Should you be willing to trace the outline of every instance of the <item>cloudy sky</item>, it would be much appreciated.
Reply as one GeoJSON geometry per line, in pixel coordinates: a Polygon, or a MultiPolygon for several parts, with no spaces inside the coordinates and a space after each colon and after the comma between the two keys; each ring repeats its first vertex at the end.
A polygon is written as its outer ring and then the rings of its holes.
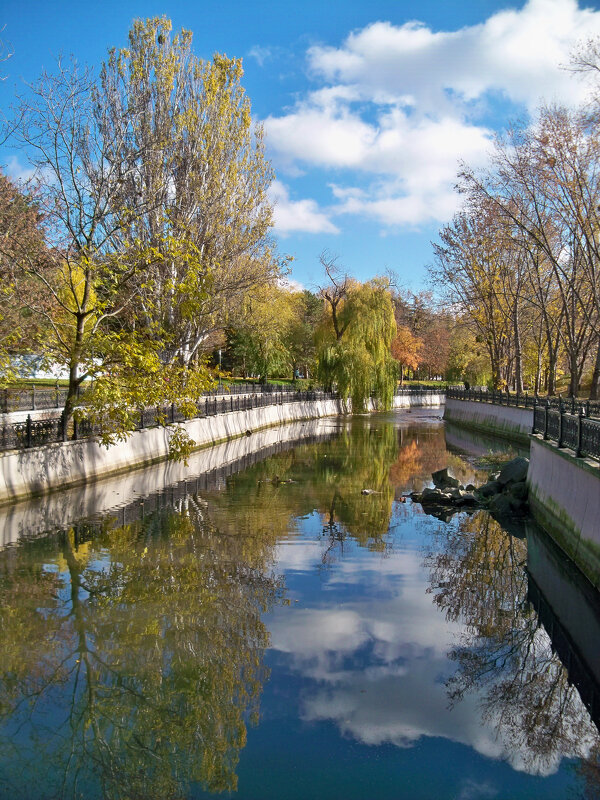
{"type": "MultiPolygon", "coordinates": [[[[55,55],[73,53],[79,60],[98,65],[109,46],[123,46],[133,17],[167,14],[176,26],[193,30],[196,55],[207,57],[217,51],[244,58],[244,84],[252,100],[254,115],[265,124],[269,152],[278,176],[271,189],[280,249],[294,257],[293,278],[312,288],[320,279],[318,254],[326,248],[362,280],[390,269],[396,272],[405,286],[422,287],[436,232],[458,207],[453,187],[459,159],[474,165],[484,164],[492,136],[510,120],[528,115],[541,101],[574,103],[584,99],[588,87],[563,68],[576,44],[600,33],[600,3],[571,0],[426,0],[416,3],[405,0],[306,0],[296,6],[276,0],[249,3],[238,0],[136,0],[75,3],[70,0],[5,0],[0,11],[3,36],[14,55],[2,65],[4,80],[0,85],[0,107],[6,109],[19,86],[38,77],[42,68],[52,69],[55,55]]],[[[14,177],[26,172],[25,156],[3,148],[0,161],[14,177]]]]}

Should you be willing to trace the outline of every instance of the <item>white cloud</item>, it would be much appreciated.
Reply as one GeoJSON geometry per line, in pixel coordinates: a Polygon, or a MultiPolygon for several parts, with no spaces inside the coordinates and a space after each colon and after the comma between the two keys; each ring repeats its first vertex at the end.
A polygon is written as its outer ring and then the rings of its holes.
{"type": "Polygon", "coordinates": [[[6,165],[6,173],[9,178],[18,183],[24,184],[31,180],[35,175],[35,170],[28,166],[23,166],[17,156],[10,156],[6,165]]]}
{"type": "Polygon", "coordinates": [[[309,63],[313,71],[327,80],[352,85],[366,97],[385,93],[391,101],[407,95],[414,96],[421,110],[435,111],[444,100],[444,93],[450,91],[466,100],[476,99],[489,91],[501,91],[514,101],[536,106],[541,96],[569,103],[583,98],[585,88],[560,67],[568,62],[574,44],[600,33],[600,12],[580,8],[575,0],[530,0],[521,10],[501,10],[482,23],[455,31],[434,32],[417,21],[395,26],[388,22],[376,22],[348,36],[341,48],[315,46],[308,51],[309,63]]]}
{"type": "Polygon", "coordinates": [[[259,45],[255,45],[248,51],[248,55],[253,58],[257,61],[258,65],[262,67],[266,61],[272,57],[273,53],[271,47],[264,47],[259,45]]]}
{"type": "Polygon", "coordinates": [[[338,233],[339,229],[332,223],[324,212],[320,210],[315,200],[307,199],[294,201],[290,199],[288,188],[278,181],[274,181],[269,190],[270,199],[274,206],[274,220],[275,230],[283,235],[293,232],[324,233],[338,233]]]}
{"type": "MultiPolygon", "coordinates": [[[[447,221],[458,206],[453,187],[460,160],[477,167],[486,161],[493,132],[481,122],[481,114],[501,97],[518,108],[532,109],[541,101],[581,102],[587,90],[586,84],[562,68],[577,42],[600,33],[600,12],[579,7],[576,0],[530,0],[522,9],[499,11],[480,24],[453,31],[435,31],[416,21],[399,26],[380,21],[349,34],[340,47],[313,46],[307,54],[311,75],[323,85],[299,99],[289,113],[265,119],[269,147],[278,166],[291,175],[312,168],[336,171],[330,215],[356,215],[374,218],[385,227],[447,221]]],[[[286,194],[280,214],[281,231],[312,230],[320,233],[324,218],[310,200],[294,223],[286,194]]]]}

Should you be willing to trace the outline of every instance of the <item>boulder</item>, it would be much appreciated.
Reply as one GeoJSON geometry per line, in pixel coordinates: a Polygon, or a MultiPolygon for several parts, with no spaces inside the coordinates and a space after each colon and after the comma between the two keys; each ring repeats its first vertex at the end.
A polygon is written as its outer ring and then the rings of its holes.
{"type": "Polygon", "coordinates": [[[522,457],[516,457],[504,465],[498,476],[498,482],[504,486],[513,483],[518,483],[526,481],[529,463],[529,459],[522,457]]]}
{"type": "Polygon", "coordinates": [[[461,485],[458,480],[448,474],[447,468],[445,468],[432,473],[432,479],[436,488],[440,489],[453,488],[457,488],[461,485]]]}
{"type": "Polygon", "coordinates": [[[499,516],[512,514],[514,510],[509,497],[507,494],[497,494],[492,497],[489,503],[489,511],[499,516]]]}
{"type": "Polygon", "coordinates": [[[423,491],[421,495],[421,503],[448,503],[450,499],[448,494],[444,493],[440,488],[432,488],[427,487],[423,491]]]}
{"type": "Polygon", "coordinates": [[[525,481],[515,483],[510,486],[510,493],[512,497],[518,500],[523,501],[527,499],[528,495],[528,489],[527,485],[525,481]]]}
{"type": "Polygon", "coordinates": [[[483,498],[488,498],[498,494],[502,492],[503,486],[496,480],[492,480],[483,485],[476,490],[478,495],[483,498]]]}
{"type": "Polygon", "coordinates": [[[466,491],[461,493],[461,505],[475,505],[478,503],[478,499],[475,494],[471,492],[466,491]]]}

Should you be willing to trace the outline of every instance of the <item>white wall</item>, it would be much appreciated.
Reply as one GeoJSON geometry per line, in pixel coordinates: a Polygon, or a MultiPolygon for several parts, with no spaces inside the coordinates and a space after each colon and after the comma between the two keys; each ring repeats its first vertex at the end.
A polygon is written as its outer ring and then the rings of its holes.
{"type": "Polygon", "coordinates": [[[526,441],[533,428],[533,409],[528,409],[496,405],[476,401],[460,400],[447,398],[445,408],[444,418],[473,429],[521,441],[526,441]]]}
{"type": "Polygon", "coordinates": [[[529,503],[535,517],[561,547],[596,586],[600,588],[600,464],[590,459],[576,458],[571,450],[559,449],[556,443],[545,441],[537,434],[531,437],[531,451],[528,475],[529,503]]]}
{"type": "MultiPolygon", "coordinates": [[[[117,443],[106,449],[93,439],[52,444],[41,447],[0,453],[0,504],[73,486],[86,484],[104,477],[163,460],[168,457],[170,432],[167,428],[150,428],[135,432],[124,442],[117,443]]],[[[181,424],[200,448],[243,435],[247,432],[300,419],[311,419],[337,415],[345,411],[338,400],[317,400],[271,405],[246,411],[237,411],[192,420],[181,424]]],[[[444,394],[419,396],[395,396],[395,407],[434,406],[444,402],[444,394]]]]}
{"type": "Polygon", "coordinates": [[[25,537],[35,536],[47,531],[67,526],[75,521],[127,505],[137,499],[146,497],[184,480],[188,480],[266,449],[275,444],[300,441],[313,437],[324,437],[338,428],[338,418],[325,418],[292,422],[258,431],[249,436],[242,436],[192,453],[186,466],[183,462],[163,460],[151,466],[141,469],[131,469],[124,473],[86,485],[45,494],[22,502],[6,504],[0,508],[0,548],[25,537]]]}

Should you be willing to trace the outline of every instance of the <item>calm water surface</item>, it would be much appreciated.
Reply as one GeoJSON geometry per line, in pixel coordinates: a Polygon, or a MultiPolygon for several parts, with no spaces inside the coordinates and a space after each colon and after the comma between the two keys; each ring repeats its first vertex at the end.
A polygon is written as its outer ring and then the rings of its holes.
{"type": "Polygon", "coordinates": [[[529,573],[525,528],[516,524],[509,533],[485,512],[455,515],[449,522],[427,515],[403,496],[430,483],[431,471],[446,465],[465,483],[486,478],[470,459],[446,448],[444,426],[431,412],[331,420],[320,440],[290,448],[229,477],[191,481],[187,489],[166,492],[0,550],[0,797],[20,800],[54,798],[210,798],[219,793],[244,800],[447,798],[598,798],[600,737],[573,679],[577,655],[529,573]],[[569,674],[556,652],[571,665],[569,674]]]}

